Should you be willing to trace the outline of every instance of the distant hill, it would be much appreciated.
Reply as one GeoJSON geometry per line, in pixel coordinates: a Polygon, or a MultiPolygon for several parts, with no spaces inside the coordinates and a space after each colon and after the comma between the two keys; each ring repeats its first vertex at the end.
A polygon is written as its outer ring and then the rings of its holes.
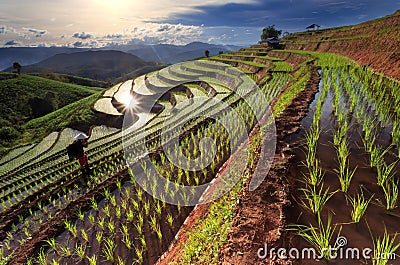
{"type": "Polygon", "coordinates": [[[10,47],[6,48],[0,48],[0,70],[8,68],[12,66],[13,62],[18,62],[22,65],[28,65],[36,63],[46,59],[57,54],[64,53],[70,53],[88,50],[88,49],[73,48],[57,47],[10,47]]]}
{"type": "Polygon", "coordinates": [[[0,99],[0,149],[12,146],[15,140],[23,136],[25,132],[23,128],[24,124],[35,118],[41,117],[65,106],[94,94],[98,93],[104,89],[96,87],[87,87],[73,84],[69,84],[29,75],[22,74],[19,78],[10,73],[0,72],[0,85],[2,96],[0,99]]]}
{"type": "Polygon", "coordinates": [[[217,55],[220,51],[225,52],[232,50],[237,50],[241,48],[237,46],[227,46],[210,44],[198,42],[194,42],[183,46],[166,44],[150,45],[145,46],[138,48],[130,50],[128,52],[137,56],[146,61],[151,61],[163,63],[168,64],[172,64],[200,57],[204,57],[205,50],[209,50],[211,55],[217,55]]]}
{"type": "MultiPolygon", "coordinates": [[[[35,64],[23,66],[22,71],[23,73],[38,72],[52,72],[79,76],[104,81],[111,81],[133,71],[146,66],[157,66],[156,63],[145,62],[136,56],[125,52],[117,51],[98,50],[96,51],[85,51],[66,54],[66,53],[55,55],[47,59],[35,64]]],[[[8,68],[7,71],[12,71],[12,68],[8,68]]]]}

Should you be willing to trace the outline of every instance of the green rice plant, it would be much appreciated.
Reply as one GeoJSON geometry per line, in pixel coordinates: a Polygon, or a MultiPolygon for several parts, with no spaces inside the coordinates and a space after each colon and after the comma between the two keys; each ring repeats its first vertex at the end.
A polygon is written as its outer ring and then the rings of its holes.
{"type": "MultiPolygon", "coordinates": [[[[60,265],[60,263],[58,261],[54,260],[54,257],[51,262],[51,265],[60,265]]],[[[1,263],[0,262],[0,264],[1,264],[1,263]]]]}
{"type": "Polygon", "coordinates": [[[370,156],[370,166],[371,168],[376,167],[380,164],[384,163],[384,156],[390,151],[391,147],[390,145],[388,148],[384,149],[381,147],[375,144],[371,151],[370,156]]]}
{"type": "Polygon", "coordinates": [[[350,171],[348,158],[350,154],[347,138],[342,138],[339,145],[336,148],[337,158],[338,156],[339,167],[336,171],[341,185],[341,189],[343,192],[347,192],[353,177],[357,168],[357,167],[350,171]]]}
{"type": "Polygon", "coordinates": [[[96,265],[97,263],[97,257],[94,253],[92,257],[86,256],[88,257],[86,257],[89,262],[89,265],[96,265]]]}
{"type": "Polygon", "coordinates": [[[104,231],[105,223],[105,219],[104,217],[100,217],[97,222],[98,225],[102,231],[104,231]]]}
{"type": "Polygon", "coordinates": [[[82,228],[81,231],[82,238],[87,242],[89,242],[88,236],[84,228],[82,228]]]}
{"type": "Polygon", "coordinates": [[[86,246],[85,246],[81,244],[76,243],[75,248],[75,253],[82,261],[85,258],[86,246]]]}
{"type": "Polygon", "coordinates": [[[174,219],[173,218],[171,214],[169,213],[168,212],[167,218],[167,222],[170,227],[172,227],[174,219]]]}
{"type": "Polygon", "coordinates": [[[144,250],[142,248],[138,247],[135,246],[135,251],[136,257],[135,262],[139,264],[142,264],[143,262],[143,254],[144,250]]]}
{"type": "Polygon", "coordinates": [[[400,120],[397,119],[393,121],[393,126],[391,134],[392,136],[392,145],[397,146],[400,144],[400,120]]]}
{"type": "MultiPolygon", "coordinates": [[[[340,246],[336,242],[332,248],[331,241],[332,238],[335,233],[337,225],[333,226],[331,223],[332,217],[329,213],[326,227],[323,223],[320,215],[317,216],[318,222],[317,228],[310,224],[310,226],[300,225],[294,225],[288,230],[293,230],[297,231],[297,235],[301,236],[304,239],[312,245],[315,249],[319,251],[319,254],[329,261],[335,253],[330,252],[335,249],[337,250],[340,246]]],[[[340,226],[337,236],[338,238],[341,232],[342,227],[340,226]]]]}
{"type": "Polygon", "coordinates": [[[103,232],[96,232],[96,240],[98,243],[100,245],[102,241],[103,236],[103,232]]]}
{"type": "Polygon", "coordinates": [[[340,184],[341,184],[341,188],[342,192],[347,192],[349,187],[351,183],[351,181],[357,169],[357,166],[351,171],[347,165],[346,170],[343,176],[344,177],[339,178],[340,184]]]}
{"type": "Polygon", "coordinates": [[[367,199],[365,198],[363,193],[361,190],[361,194],[356,194],[358,195],[352,198],[350,197],[347,198],[349,199],[351,203],[353,208],[351,213],[351,217],[353,221],[353,222],[358,223],[368,207],[368,206],[371,201],[373,197],[372,195],[369,199],[367,199]]]}
{"type": "Polygon", "coordinates": [[[305,136],[306,142],[308,149],[314,149],[316,148],[321,131],[320,131],[319,127],[313,127],[308,131],[306,132],[305,136]]]}
{"type": "Polygon", "coordinates": [[[385,161],[383,161],[383,163],[378,164],[377,167],[377,184],[382,187],[384,186],[386,182],[394,177],[396,173],[396,168],[398,161],[396,161],[388,165],[387,165],[385,161]]]}
{"type": "Polygon", "coordinates": [[[65,220],[64,223],[66,228],[71,234],[74,238],[77,236],[77,229],[75,224],[70,224],[72,223],[67,220],[65,220]]]}
{"type": "Polygon", "coordinates": [[[125,261],[123,261],[123,260],[119,255],[118,258],[118,265],[125,265],[125,261]]]}
{"type": "Polygon", "coordinates": [[[341,123],[339,123],[338,128],[335,132],[333,136],[334,144],[335,146],[339,146],[341,143],[344,138],[345,140],[348,130],[348,124],[347,120],[345,120],[341,123]]]}
{"type": "Polygon", "coordinates": [[[104,243],[104,247],[102,250],[103,257],[108,261],[114,262],[115,259],[114,259],[115,243],[113,238],[106,238],[104,243]]]}
{"type": "Polygon", "coordinates": [[[386,209],[388,210],[392,210],[396,208],[397,206],[397,202],[399,193],[398,188],[399,180],[396,181],[393,177],[392,179],[388,180],[385,185],[382,186],[384,193],[386,204],[386,209]]]}
{"type": "Polygon", "coordinates": [[[324,173],[322,169],[319,165],[319,163],[320,163],[318,159],[315,159],[312,165],[308,166],[308,174],[303,174],[304,178],[304,179],[306,183],[314,186],[319,184],[322,180],[324,176],[324,173]]]}
{"type": "Polygon", "coordinates": [[[303,193],[305,197],[304,198],[301,203],[305,208],[309,210],[314,214],[319,214],[326,203],[336,192],[337,191],[329,193],[329,188],[323,190],[324,185],[322,183],[319,189],[318,189],[316,185],[308,185],[307,183],[306,188],[299,189],[304,192],[303,193]]]}
{"type": "Polygon", "coordinates": [[[36,257],[36,262],[41,265],[46,265],[47,263],[47,256],[45,252],[44,253],[44,249],[41,249],[39,253],[37,259],[36,257]]]}
{"type": "Polygon", "coordinates": [[[395,244],[396,236],[397,238],[397,233],[395,233],[393,237],[390,236],[385,227],[385,231],[384,234],[382,238],[380,237],[374,238],[372,239],[374,248],[374,254],[372,262],[373,265],[385,265],[387,264],[389,260],[394,260],[397,255],[395,254],[396,250],[400,247],[400,243],[395,244]]]}
{"type": "Polygon", "coordinates": [[[60,246],[61,254],[64,257],[68,257],[72,256],[72,254],[71,249],[67,246],[60,246]]]}

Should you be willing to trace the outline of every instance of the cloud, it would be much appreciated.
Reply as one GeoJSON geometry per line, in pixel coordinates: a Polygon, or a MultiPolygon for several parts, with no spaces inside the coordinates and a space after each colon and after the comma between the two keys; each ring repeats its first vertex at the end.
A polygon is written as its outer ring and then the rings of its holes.
{"type": "Polygon", "coordinates": [[[104,37],[110,39],[119,39],[123,37],[125,35],[121,34],[108,34],[104,37]]]}
{"type": "Polygon", "coordinates": [[[92,36],[91,34],[83,32],[79,33],[78,32],[74,33],[72,37],[81,39],[83,40],[91,38],[92,36]]]}
{"type": "Polygon", "coordinates": [[[31,28],[23,28],[23,30],[27,31],[32,34],[36,37],[40,37],[46,34],[48,34],[48,31],[46,30],[42,30],[31,28]]]}
{"type": "Polygon", "coordinates": [[[14,40],[11,40],[7,42],[3,45],[6,46],[11,46],[19,44],[14,40]]]}
{"type": "Polygon", "coordinates": [[[172,29],[172,26],[167,24],[162,24],[162,26],[161,24],[157,30],[159,32],[161,32],[168,31],[172,29]]]}
{"type": "Polygon", "coordinates": [[[7,27],[6,25],[0,25],[0,34],[15,33],[16,33],[16,30],[15,29],[11,27],[7,27]]]}
{"type": "Polygon", "coordinates": [[[85,46],[84,45],[84,43],[80,41],[76,41],[78,42],[73,43],[73,46],[76,48],[85,46]]]}

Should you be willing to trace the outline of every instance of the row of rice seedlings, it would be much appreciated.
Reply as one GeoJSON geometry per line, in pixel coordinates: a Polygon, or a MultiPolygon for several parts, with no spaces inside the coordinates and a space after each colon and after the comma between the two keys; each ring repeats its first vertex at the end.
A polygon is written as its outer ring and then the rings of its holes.
{"type": "MultiPolygon", "coordinates": [[[[390,164],[387,164],[385,160],[385,156],[390,153],[392,146],[389,146],[387,148],[383,148],[377,144],[376,145],[377,134],[376,132],[379,127],[378,122],[376,117],[372,118],[367,114],[362,114],[358,116],[365,118],[363,120],[363,138],[364,147],[366,151],[370,156],[370,168],[376,168],[377,172],[377,184],[382,188],[385,200],[385,204],[382,205],[388,210],[392,210],[397,207],[398,195],[398,180],[395,179],[396,169],[397,165],[397,161],[390,164]]],[[[392,144],[393,146],[393,130],[392,132],[392,144]]],[[[377,111],[381,110],[382,113],[382,108],[377,108],[377,111]]],[[[394,122],[393,128],[396,128],[395,121],[394,122]]],[[[363,112],[363,110],[361,109],[358,111],[363,112]]],[[[389,101],[385,103],[390,104],[389,101]]]]}
{"type": "MultiPolygon", "coordinates": [[[[160,215],[156,216],[151,216],[150,221],[150,226],[157,235],[160,240],[162,239],[162,235],[160,227],[157,223],[157,219],[159,219],[160,215]]],[[[165,169],[167,169],[162,172],[166,175],[167,179],[172,177],[167,172],[171,171],[175,171],[173,167],[170,166],[173,164],[167,162],[164,155],[160,154],[161,160],[161,167],[165,169]]],[[[184,139],[186,140],[183,140],[183,146],[186,147],[193,146],[193,141],[197,141],[197,140],[193,133],[188,137],[184,139]],[[192,142],[189,143],[188,141],[192,141],[192,142]]],[[[158,214],[162,211],[156,209],[160,209],[159,204],[155,204],[155,210],[158,214]]],[[[211,129],[216,129],[211,123],[210,126],[207,132],[210,133],[212,132],[211,129]],[[213,128],[210,127],[212,126],[213,128]]],[[[172,224],[173,220],[171,215],[168,219],[169,224],[172,224]]],[[[150,204],[145,204],[145,208],[145,209],[149,209],[151,208],[146,206],[150,204]]],[[[223,141],[221,141],[222,145],[220,143],[219,147],[226,143],[223,141]]],[[[116,209],[116,214],[118,217],[118,206],[116,209]]],[[[218,135],[224,136],[225,134],[221,132],[218,135]]],[[[148,171],[145,165],[144,171],[148,172],[148,171]]],[[[194,148],[192,152],[197,153],[194,148]]],[[[113,200],[111,198],[111,204],[113,204],[113,200]]],[[[145,210],[147,214],[150,212],[147,210],[145,210]]],[[[129,241],[125,238],[125,242],[129,242],[129,241]]],[[[223,138],[228,139],[228,137],[220,137],[223,138]]],[[[137,230],[141,230],[140,226],[137,230]]],[[[107,254],[108,252],[107,247],[106,249],[107,254]]],[[[223,150],[221,149],[219,148],[219,150],[223,150]]],[[[106,213],[108,212],[106,209],[106,213]]],[[[186,154],[189,155],[190,157],[190,154],[186,154]]],[[[152,184],[155,185],[155,183],[152,184]]]]}
{"type": "MultiPolygon", "coordinates": [[[[331,237],[329,231],[331,217],[329,214],[327,227],[323,226],[320,217],[318,216],[318,227],[308,226],[295,226],[294,230],[298,231],[298,235],[300,235],[315,247],[320,250],[324,248],[317,246],[325,246],[325,250],[330,246],[328,242],[331,237]]],[[[374,256],[372,264],[376,265],[387,264],[389,260],[393,259],[395,252],[400,246],[400,243],[395,245],[396,234],[391,238],[385,229],[385,233],[382,237],[373,238],[374,252],[374,256]]],[[[388,195],[386,199],[388,209],[393,207],[397,191],[398,182],[395,181],[394,174],[395,163],[388,165],[387,166],[379,156],[373,164],[378,165],[380,173],[379,183],[389,183],[382,186],[386,188],[385,196],[388,195]]],[[[356,113],[357,119],[362,122],[364,117],[368,117],[366,121],[364,118],[364,137],[364,144],[369,152],[375,148],[374,144],[376,139],[374,132],[374,124],[364,112],[365,108],[359,108],[356,113]]],[[[352,210],[351,217],[354,222],[359,222],[366,210],[373,197],[366,199],[362,191],[354,197],[347,196],[352,205],[352,210]]],[[[351,112],[355,111],[355,106],[366,106],[362,96],[355,93],[350,93],[351,112]],[[357,99],[360,104],[355,103],[357,99]]],[[[340,146],[342,142],[344,131],[340,132],[338,127],[338,131],[335,133],[336,137],[335,146],[340,146]]],[[[346,144],[344,144],[342,157],[346,157],[346,144]]],[[[328,193],[319,192],[327,197],[328,193]]],[[[324,60],[328,62],[330,57],[324,60]]],[[[334,100],[338,103],[338,99],[334,100]]],[[[382,152],[377,153],[382,154],[382,152]]]]}
{"type": "MultiPolygon", "coordinates": [[[[38,230],[42,224],[49,221],[54,218],[57,212],[62,210],[75,200],[81,195],[75,192],[78,190],[78,185],[76,184],[68,190],[64,188],[62,193],[57,194],[56,198],[48,198],[49,206],[43,206],[48,202],[44,201],[39,201],[37,206],[40,211],[34,212],[30,209],[29,212],[29,216],[23,221],[22,217],[17,221],[21,224],[17,226],[12,225],[12,230],[9,235],[11,236],[15,233],[16,237],[10,239],[14,241],[14,246],[15,247],[24,243],[25,239],[29,238],[32,234],[38,230]],[[21,230],[25,231],[23,237],[21,237],[21,230]],[[19,243],[15,243],[16,239],[19,243]]],[[[94,172],[94,175],[108,175],[112,173],[108,170],[103,172],[94,172]]],[[[69,226],[69,231],[77,233],[73,226],[69,226]]],[[[114,167],[115,172],[119,172],[122,168],[114,167]]],[[[88,185],[95,185],[95,183],[88,183],[88,185]]],[[[105,179],[103,176],[97,176],[100,178],[105,179]]]]}
{"type": "Polygon", "coordinates": [[[320,166],[320,162],[316,157],[318,141],[321,131],[319,124],[322,114],[322,108],[328,93],[329,86],[328,85],[328,75],[323,75],[323,84],[320,97],[318,99],[315,112],[313,118],[313,124],[309,131],[305,133],[306,145],[306,158],[304,164],[308,170],[308,174],[304,174],[305,188],[299,189],[303,192],[304,196],[300,204],[314,214],[319,215],[326,202],[333,196],[335,192],[329,192],[329,187],[324,190],[324,184],[321,182],[324,176],[324,172],[320,166]]]}
{"type": "Polygon", "coordinates": [[[320,166],[320,162],[316,157],[317,146],[318,140],[320,136],[320,131],[319,127],[312,127],[308,133],[307,131],[305,136],[306,140],[306,159],[304,164],[308,170],[308,174],[304,174],[305,182],[313,186],[318,185],[323,178],[324,174],[320,166]]]}
{"type": "Polygon", "coordinates": [[[353,177],[357,169],[357,166],[351,171],[349,161],[350,151],[347,134],[348,132],[348,127],[347,116],[343,106],[338,108],[338,122],[337,129],[333,137],[336,150],[339,167],[335,170],[337,174],[340,184],[342,192],[347,192],[350,185],[353,177]]]}
{"type": "Polygon", "coordinates": [[[72,228],[71,231],[74,231],[72,228]]]}
{"type": "MultiPolygon", "coordinates": [[[[92,145],[96,145],[97,142],[100,142],[96,140],[95,143],[92,143],[92,141],[88,152],[91,152],[92,147],[91,149],[92,145]]],[[[93,154],[90,156],[93,157],[93,154]]]]}
{"type": "Polygon", "coordinates": [[[123,264],[123,259],[115,253],[117,245],[116,238],[117,234],[121,235],[122,241],[128,250],[137,255],[136,261],[142,263],[146,242],[143,234],[144,218],[144,214],[150,214],[151,205],[150,201],[145,200],[143,196],[143,192],[138,186],[126,186],[121,189],[121,182],[117,182],[117,190],[120,195],[118,201],[115,194],[112,193],[106,188],[103,193],[106,204],[100,208],[98,203],[92,198],[91,203],[93,211],[89,211],[89,215],[79,211],[77,212],[78,220],[83,223],[89,223],[89,230],[85,230],[84,226],[78,230],[76,223],[66,221],[65,226],[70,235],[71,239],[81,243],[63,246],[60,242],[60,246],[57,252],[59,257],[79,258],[79,260],[86,260],[94,265],[97,260],[104,260],[118,264],[123,264]],[[129,231],[133,228],[138,230],[135,234],[140,238],[141,246],[137,243],[135,243],[129,231]],[[89,252],[92,242],[97,242],[100,249],[98,253],[94,254],[89,252]],[[135,187],[139,191],[137,198],[131,197],[133,193],[131,187],[135,187]],[[135,216],[137,216],[137,222],[134,222],[135,216]],[[144,207],[138,206],[143,203],[144,207]],[[97,220],[93,217],[97,215],[97,220]]]}
{"type": "Polygon", "coordinates": [[[398,193],[398,180],[396,181],[395,177],[396,173],[397,161],[394,162],[388,165],[385,161],[385,156],[390,153],[392,147],[390,145],[385,149],[380,146],[376,143],[377,135],[377,131],[379,127],[378,122],[376,117],[372,117],[360,107],[357,111],[359,112],[358,116],[363,118],[362,126],[363,130],[362,138],[365,150],[369,154],[370,158],[370,168],[377,168],[377,183],[382,189],[384,194],[385,202],[386,202],[384,206],[387,210],[392,210],[397,207],[398,193]]]}

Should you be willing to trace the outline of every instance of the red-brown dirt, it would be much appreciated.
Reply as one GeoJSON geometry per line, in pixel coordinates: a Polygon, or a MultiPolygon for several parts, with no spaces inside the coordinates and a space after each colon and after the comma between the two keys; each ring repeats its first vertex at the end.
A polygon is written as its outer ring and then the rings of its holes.
{"type": "Polygon", "coordinates": [[[285,209],[290,203],[288,199],[289,189],[285,176],[290,158],[286,153],[289,147],[284,140],[287,136],[295,132],[300,129],[300,121],[307,114],[309,105],[312,101],[318,89],[319,77],[316,67],[311,69],[311,78],[307,84],[306,89],[299,93],[276,122],[278,144],[273,167],[269,172],[260,171],[259,174],[267,174],[267,176],[259,188],[252,192],[248,191],[248,182],[239,198],[239,202],[235,208],[235,220],[230,231],[226,242],[220,249],[220,258],[219,263],[223,265],[238,264],[292,264],[287,260],[281,260],[270,258],[262,259],[258,257],[258,250],[267,244],[269,249],[273,247],[278,248],[289,244],[284,236],[285,216],[285,209]]]}
{"type": "Polygon", "coordinates": [[[356,25],[324,30],[311,31],[293,34],[289,35],[284,39],[286,43],[286,49],[304,50],[337,53],[346,56],[354,60],[361,65],[369,65],[376,70],[381,71],[387,75],[400,79],[400,9],[396,13],[377,20],[370,21],[356,25]]]}

